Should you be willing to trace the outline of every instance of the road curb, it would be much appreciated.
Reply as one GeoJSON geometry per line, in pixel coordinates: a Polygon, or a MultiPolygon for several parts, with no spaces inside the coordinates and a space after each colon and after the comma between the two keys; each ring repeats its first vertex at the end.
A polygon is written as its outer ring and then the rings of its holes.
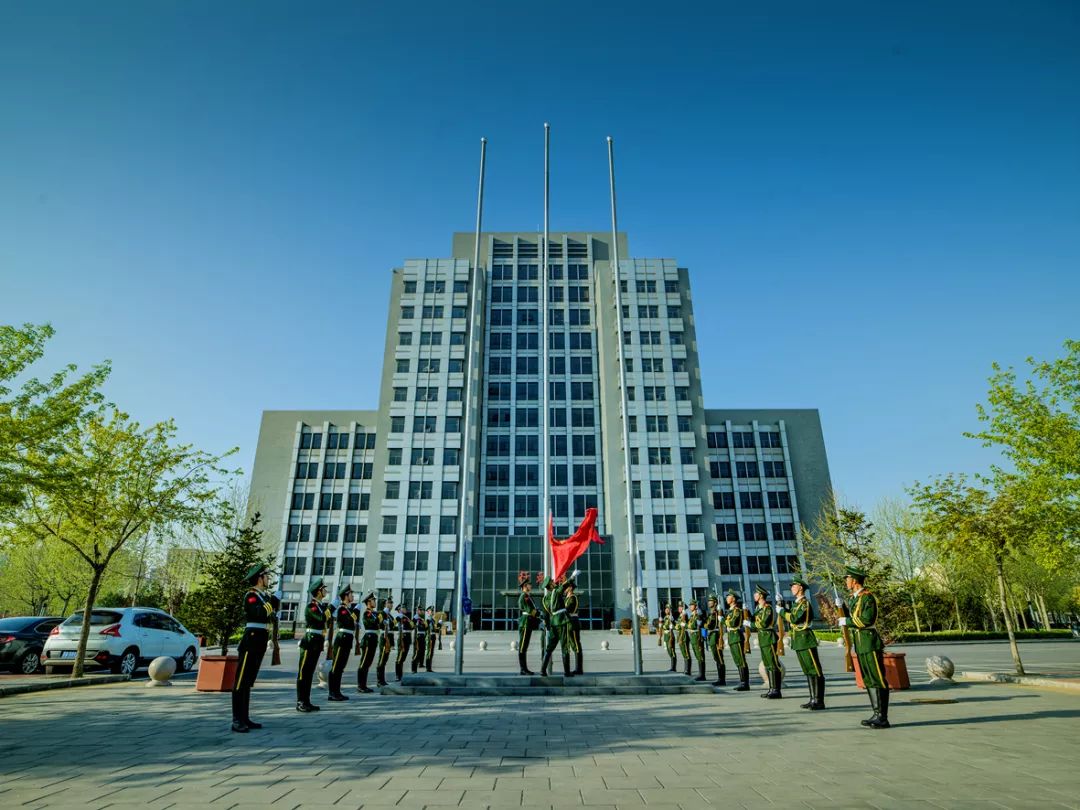
{"type": "Polygon", "coordinates": [[[107,675],[94,675],[86,676],[81,679],[72,679],[68,678],[45,681],[36,681],[28,683],[5,685],[0,685],[0,698],[14,695],[68,688],[80,687],[123,682],[130,680],[130,675],[114,674],[107,675]]]}
{"type": "Polygon", "coordinates": [[[1038,688],[1048,688],[1072,692],[1080,694],[1080,681],[1074,680],[1066,680],[1036,676],[1021,676],[1009,673],[999,672],[988,672],[966,671],[959,674],[961,680],[997,683],[1005,683],[1038,688]]]}

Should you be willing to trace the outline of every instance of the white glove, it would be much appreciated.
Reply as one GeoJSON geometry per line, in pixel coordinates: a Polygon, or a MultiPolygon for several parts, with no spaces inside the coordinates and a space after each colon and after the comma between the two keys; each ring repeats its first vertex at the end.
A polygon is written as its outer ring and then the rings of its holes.
{"type": "Polygon", "coordinates": [[[835,607],[840,608],[844,607],[843,606],[843,602],[838,596],[834,601],[835,607]]]}
{"type": "Polygon", "coordinates": [[[839,626],[843,627],[847,625],[847,617],[840,617],[839,620],[839,626]]]}
{"type": "Polygon", "coordinates": [[[745,620],[743,621],[743,625],[746,629],[751,627],[751,623],[749,621],[745,620]]]}

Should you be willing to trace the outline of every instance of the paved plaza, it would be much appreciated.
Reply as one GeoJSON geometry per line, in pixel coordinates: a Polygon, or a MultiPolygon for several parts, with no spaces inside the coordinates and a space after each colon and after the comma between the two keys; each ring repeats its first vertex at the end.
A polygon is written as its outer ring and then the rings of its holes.
{"type": "MultiPolygon", "coordinates": [[[[285,667],[266,668],[254,694],[252,715],[267,727],[241,736],[229,732],[229,695],[196,693],[190,680],[162,690],[137,682],[15,696],[0,700],[0,807],[229,808],[489,807],[694,808],[707,807],[1080,808],[1080,694],[989,684],[929,687],[921,662],[928,654],[946,651],[961,670],[1007,665],[1005,644],[907,647],[914,689],[894,694],[891,731],[871,731],[858,725],[870,713],[866,697],[843,672],[839,651],[827,644],[821,657],[830,677],[825,712],[809,713],[797,707],[806,700],[804,680],[790,676],[783,701],[759,700],[756,672],[752,692],[693,696],[581,698],[441,698],[356,696],[354,668],[346,682],[351,702],[326,705],[325,690],[315,690],[320,714],[295,714],[292,674],[296,650],[286,649],[285,667]]],[[[466,668],[504,671],[514,663],[509,634],[473,634],[466,643],[466,668]],[[479,638],[489,639],[489,652],[474,649],[479,638]]],[[[1080,667],[1080,643],[1025,643],[1021,648],[1031,671],[1072,671],[1080,667]]],[[[629,639],[589,633],[586,638],[586,669],[614,671],[630,664],[629,639]],[[599,641],[611,638],[614,650],[600,654],[599,641]]],[[[646,643],[646,670],[660,671],[664,662],[652,636],[646,643]]],[[[449,649],[436,656],[436,670],[452,668],[449,649]]]]}

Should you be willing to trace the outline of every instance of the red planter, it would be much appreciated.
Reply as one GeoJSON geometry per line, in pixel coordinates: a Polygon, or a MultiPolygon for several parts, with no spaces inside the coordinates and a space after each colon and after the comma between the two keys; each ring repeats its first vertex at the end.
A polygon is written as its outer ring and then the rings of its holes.
{"type": "MultiPolygon", "coordinates": [[[[906,668],[905,653],[897,653],[885,652],[884,657],[886,682],[892,690],[904,690],[910,688],[910,682],[906,668]]],[[[865,688],[860,670],[858,657],[853,654],[852,658],[855,670],[856,683],[859,688],[865,688]]]]}
{"type": "Polygon", "coordinates": [[[213,691],[220,692],[231,691],[235,682],[238,664],[238,656],[229,655],[200,656],[196,687],[196,691],[213,691]]]}

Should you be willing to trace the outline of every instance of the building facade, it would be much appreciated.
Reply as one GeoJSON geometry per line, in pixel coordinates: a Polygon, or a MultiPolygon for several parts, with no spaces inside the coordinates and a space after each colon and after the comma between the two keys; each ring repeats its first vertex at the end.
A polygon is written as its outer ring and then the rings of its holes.
{"type": "MultiPolygon", "coordinates": [[[[704,407],[689,273],[669,259],[622,259],[616,281],[611,234],[551,233],[544,277],[540,236],[529,233],[483,233],[477,270],[472,265],[474,234],[455,234],[451,258],[411,260],[394,270],[377,411],[265,411],[252,480],[251,510],[262,512],[267,537],[280,561],[287,618],[313,576],[389,593],[407,603],[452,610],[459,529],[466,539],[473,626],[491,630],[514,626],[518,576],[542,572],[545,515],[550,508],[556,534],[564,537],[593,505],[605,545],[592,547],[578,563],[585,626],[604,627],[631,610],[633,582],[641,583],[637,602],[654,617],[662,604],[728,587],[783,586],[799,562],[799,523],[812,524],[829,496],[829,474],[819,417],[815,410],[712,410],[704,407]],[[627,551],[631,531],[637,543],[636,560],[627,551]]],[[[626,236],[619,234],[618,255],[628,255],[626,236]]]]}

